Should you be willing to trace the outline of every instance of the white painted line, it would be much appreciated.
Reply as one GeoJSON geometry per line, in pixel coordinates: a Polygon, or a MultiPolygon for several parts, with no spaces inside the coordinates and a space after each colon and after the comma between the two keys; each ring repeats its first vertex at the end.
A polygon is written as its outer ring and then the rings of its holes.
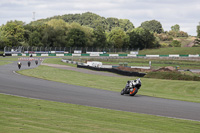
{"type": "Polygon", "coordinates": [[[22,74],[16,73],[16,71],[13,71],[14,74],[22,76],[20,75],[22,74]]]}

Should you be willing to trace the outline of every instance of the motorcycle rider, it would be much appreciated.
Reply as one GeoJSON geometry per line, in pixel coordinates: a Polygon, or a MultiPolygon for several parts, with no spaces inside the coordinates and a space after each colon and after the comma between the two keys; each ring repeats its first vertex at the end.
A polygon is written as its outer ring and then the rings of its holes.
{"type": "Polygon", "coordinates": [[[28,67],[30,67],[31,63],[32,62],[28,61],[28,67]]]}
{"type": "Polygon", "coordinates": [[[21,62],[18,62],[18,67],[20,70],[21,66],[21,62]]]}
{"type": "Polygon", "coordinates": [[[125,87],[125,91],[128,91],[129,85],[131,81],[129,80],[128,80],[125,87]]]}
{"type": "Polygon", "coordinates": [[[35,64],[38,65],[38,60],[35,60],[35,64]]]}
{"type": "Polygon", "coordinates": [[[141,81],[139,77],[138,79],[134,80],[128,80],[124,89],[123,88],[123,93],[121,94],[128,93],[129,93],[132,86],[135,86],[135,84],[140,84],[137,88],[138,90],[140,88],[141,84],[141,81]]]}

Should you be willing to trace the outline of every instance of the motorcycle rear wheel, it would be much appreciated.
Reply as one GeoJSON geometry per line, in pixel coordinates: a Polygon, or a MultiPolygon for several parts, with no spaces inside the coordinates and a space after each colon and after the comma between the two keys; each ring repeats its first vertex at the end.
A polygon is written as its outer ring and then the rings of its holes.
{"type": "Polygon", "coordinates": [[[130,96],[134,96],[138,91],[139,90],[135,87],[134,89],[133,87],[133,91],[130,91],[129,94],[130,96]]]}

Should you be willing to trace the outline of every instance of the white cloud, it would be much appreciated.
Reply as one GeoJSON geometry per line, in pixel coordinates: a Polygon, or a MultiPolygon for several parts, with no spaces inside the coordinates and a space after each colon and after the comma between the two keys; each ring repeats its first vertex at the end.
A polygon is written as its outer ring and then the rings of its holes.
{"type": "Polygon", "coordinates": [[[4,24],[8,21],[17,19],[29,23],[32,19],[33,12],[36,12],[36,19],[51,17],[57,15],[62,15],[72,13],[83,13],[89,11],[97,14],[104,17],[114,17],[118,18],[129,19],[136,27],[141,25],[140,24],[145,21],[154,19],[160,21],[163,26],[164,30],[170,30],[172,25],[179,24],[182,30],[187,32],[192,35],[196,35],[196,27],[200,20],[199,21],[200,4],[199,0],[47,0],[49,1],[43,0],[1,0],[0,5],[0,25],[4,24]]]}

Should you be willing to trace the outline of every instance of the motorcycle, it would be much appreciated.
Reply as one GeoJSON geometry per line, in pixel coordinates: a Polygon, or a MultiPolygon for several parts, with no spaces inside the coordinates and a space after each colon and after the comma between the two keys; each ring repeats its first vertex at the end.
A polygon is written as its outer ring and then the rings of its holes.
{"type": "Polygon", "coordinates": [[[38,65],[38,60],[35,60],[35,64],[38,65]]]}
{"type": "Polygon", "coordinates": [[[141,82],[140,78],[139,78],[135,80],[131,80],[127,81],[127,83],[125,87],[121,92],[121,95],[128,94],[131,96],[133,96],[137,93],[141,86],[141,82]]]}
{"type": "Polygon", "coordinates": [[[30,67],[31,63],[32,62],[28,61],[28,67],[30,67]]]}
{"type": "Polygon", "coordinates": [[[21,62],[16,63],[18,64],[18,67],[20,70],[21,66],[21,62]]]}

